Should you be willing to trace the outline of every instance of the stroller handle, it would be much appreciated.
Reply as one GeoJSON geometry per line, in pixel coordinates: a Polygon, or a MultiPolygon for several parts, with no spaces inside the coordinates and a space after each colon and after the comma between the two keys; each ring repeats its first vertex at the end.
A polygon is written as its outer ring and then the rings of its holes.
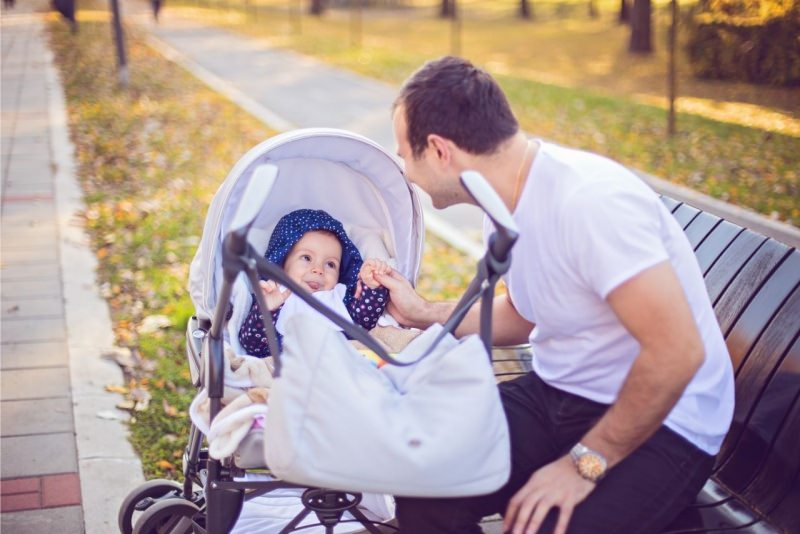
{"type": "Polygon", "coordinates": [[[519,230],[511,214],[496,192],[478,171],[468,170],[461,173],[460,180],[462,185],[481,209],[487,214],[496,227],[496,233],[492,235],[489,241],[489,250],[495,261],[503,264],[507,259],[511,250],[519,235],[519,230]]]}

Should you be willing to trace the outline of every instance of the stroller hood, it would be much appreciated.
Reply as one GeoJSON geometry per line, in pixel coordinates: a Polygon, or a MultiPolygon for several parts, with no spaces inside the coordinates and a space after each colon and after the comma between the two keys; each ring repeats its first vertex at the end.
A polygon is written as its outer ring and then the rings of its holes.
{"type": "Polygon", "coordinates": [[[222,279],[221,258],[222,243],[249,182],[260,165],[269,163],[279,167],[277,180],[248,237],[254,248],[263,254],[275,225],[282,216],[297,209],[307,208],[324,210],[343,223],[356,245],[379,242],[396,264],[396,269],[414,284],[417,278],[421,257],[424,234],[422,212],[416,193],[404,176],[397,159],[374,142],[353,132],[333,129],[309,128],[280,134],[252,148],[235,165],[214,196],[208,211],[200,244],[190,267],[189,290],[198,317],[208,319],[212,317],[222,279]]]}

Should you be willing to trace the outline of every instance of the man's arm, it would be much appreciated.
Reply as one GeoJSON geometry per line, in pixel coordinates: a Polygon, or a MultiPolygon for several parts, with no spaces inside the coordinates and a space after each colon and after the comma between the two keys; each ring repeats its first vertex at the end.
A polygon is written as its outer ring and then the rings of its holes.
{"type": "Polygon", "coordinates": [[[615,403],[598,423],[584,438],[584,443],[605,455],[611,468],[650,437],[661,425],[705,359],[704,346],[682,287],[670,264],[665,261],[611,292],[608,297],[608,302],[627,330],[639,341],[641,348],[615,403]]]}
{"type": "MultiPolygon", "coordinates": [[[[688,303],[676,274],[668,262],[663,262],[644,271],[613,290],[607,297],[607,301],[623,325],[640,344],[640,352],[631,368],[615,403],[589,432],[581,439],[582,443],[604,455],[612,468],[650,437],[661,425],[704,360],[703,345],[688,303]]],[[[510,501],[504,520],[505,531],[513,528],[513,534],[536,531],[552,506],[560,509],[556,534],[564,533],[573,510],[594,488],[596,484],[580,477],[567,455],[538,470],[510,501]]]]}
{"type": "MultiPolygon", "coordinates": [[[[456,302],[430,302],[421,297],[404,277],[395,271],[388,274],[376,273],[376,279],[390,291],[390,299],[387,309],[403,326],[425,328],[435,323],[444,323],[456,307],[456,302]]],[[[534,325],[519,315],[508,295],[497,295],[493,301],[493,319],[492,324],[493,344],[500,346],[526,343],[534,325]]],[[[459,337],[479,332],[480,322],[480,300],[469,311],[457,329],[455,334],[459,337]]]]}

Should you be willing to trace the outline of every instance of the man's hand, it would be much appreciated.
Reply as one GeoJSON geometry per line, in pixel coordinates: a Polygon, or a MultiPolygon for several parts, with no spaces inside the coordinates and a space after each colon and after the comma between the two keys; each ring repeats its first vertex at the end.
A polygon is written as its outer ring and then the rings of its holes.
{"type": "Polygon", "coordinates": [[[274,281],[270,280],[271,281],[260,281],[259,284],[260,289],[265,299],[270,312],[272,312],[281,307],[291,294],[291,290],[285,289],[283,292],[274,281]]]}
{"type": "Polygon", "coordinates": [[[503,530],[515,534],[535,534],[552,508],[559,508],[558,519],[554,534],[565,534],[573,509],[590,494],[597,484],[580,477],[570,456],[566,455],[536,471],[529,480],[511,499],[504,515],[503,530]]]}
{"type": "Polygon", "coordinates": [[[390,291],[390,300],[387,307],[388,312],[403,326],[425,328],[441,318],[430,318],[432,304],[417,294],[410,282],[397,271],[393,270],[387,273],[375,272],[374,276],[378,282],[390,291]]]}

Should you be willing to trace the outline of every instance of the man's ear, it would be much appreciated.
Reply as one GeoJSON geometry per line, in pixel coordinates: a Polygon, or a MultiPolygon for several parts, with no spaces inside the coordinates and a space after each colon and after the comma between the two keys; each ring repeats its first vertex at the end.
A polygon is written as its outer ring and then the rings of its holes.
{"type": "Polygon", "coordinates": [[[429,148],[433,149],[439,162],[443,164],[449,164],[453,155],[450,144],[447,139],[436,134],[429,134],[427,139],[429,148]]]}

